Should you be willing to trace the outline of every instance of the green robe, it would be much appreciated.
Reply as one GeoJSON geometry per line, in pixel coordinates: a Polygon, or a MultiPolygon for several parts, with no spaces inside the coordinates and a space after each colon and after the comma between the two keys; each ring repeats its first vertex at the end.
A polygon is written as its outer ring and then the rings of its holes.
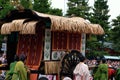
{"type": "Polygon", "coordinates": [[[7,71],[5,78],[5,80],[11,80],[12,74],[13,76],[15,66],[17,62],[16,60],[14,63],[13,61],[10,65],[10,69],[11,70],[7,71]]]}
{"type": "Polygon", "coordinates": [[[27,77],[27,71],[23,62],[22,61],[18,61],[16,64],[14,71],[14,73],[12,77],[12,80],[28,80],[27,77]]]}
{"type": "Polygon", "coordinates": [[[106,64],[100,64],[98,67],[98,68],[94,76],[94,80],[108,80],[108,65],[106,64]]]}

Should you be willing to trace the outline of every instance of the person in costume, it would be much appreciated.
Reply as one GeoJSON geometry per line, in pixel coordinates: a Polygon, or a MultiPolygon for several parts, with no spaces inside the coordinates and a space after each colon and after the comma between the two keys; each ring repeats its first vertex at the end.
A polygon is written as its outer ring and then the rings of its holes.
{"type": "Polygon", "coordinates": [[[80,58],[80,63],[78,64],[77,65],[75,68],[73,72],[75,77],[74,76],[74,80],[92,80],[92,78],[90,74],[90,72],[88,67],[89,66],[84,63],[85,58],[86,57],[82,56],[80,58]]]}
{"type": "Polygon", "coordinates": [[[114,80],[115,72],[116,74],[116,69],[111,65],[111,61],[109,60],[107,61],[108,67],[108,80],[114,80]]]}
{"type": "Polygon", "coordinates": [[[96,72],[100,63],[101,63],[101,60],[99,59],[98,58],[95,66],[93,69],[92,77],[93,76],[94,78],[94,75],[96,72]]]}
{"type": "Polygon", "coordinates": [[[108,80],[108,65],[106,64],[106,60],[104,59],[102,59],[102,63],[99,65],[97,70],[94,76],[94,80],[108,80]]]}
{"type": "Polygon", "coordinates": [[[12,77],[12,80],[28,80],[29,79],[27,74],[27,70],[25,64],[24,65],[26,58],[27,57],[23,54],[21,54],[19,58],[19,60],[16,64],[14,71],[14,73],[12,77]]]}
{"type": "Polygon", "coordinates": [[[11,80],[12,78],[13,73],[14,75],[14,69],[17,62],[18,60],[19,62],[19,58],[16,54],[14,57],[14,63],[13,61],[10,65],[10,70],[6,72],[5,80],[11,80]]]}

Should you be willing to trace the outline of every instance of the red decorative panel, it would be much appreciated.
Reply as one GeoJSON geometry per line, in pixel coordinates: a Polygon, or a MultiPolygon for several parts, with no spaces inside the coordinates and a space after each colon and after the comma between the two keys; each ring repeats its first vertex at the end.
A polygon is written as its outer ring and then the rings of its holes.
{"type": "Polygon", "coordinates": [[[67,48],[67,33],[63,32],[53,32],[52,37],[53,37],[52,40],[52,49],[55,50],[53,49],[58,50],[63,50],[67,48]]]}
{"type": "Polygon", "coordinates": [[[73,50],[71,49],[79,50],[80,52],[81,46],[81,34],[73,33],[59,32],[53,32],[52,35],[52,50],[68,50],[66,49],[73,50]]]}
{"type": "Polygon", "coordinates": [[[69,44],[69,49],[72,50],[73,49],[80,50],[81,44],[81,34],[73,33],[75,34],[71,33],[69,35],[69,42],[68,46],[69,44]]]}

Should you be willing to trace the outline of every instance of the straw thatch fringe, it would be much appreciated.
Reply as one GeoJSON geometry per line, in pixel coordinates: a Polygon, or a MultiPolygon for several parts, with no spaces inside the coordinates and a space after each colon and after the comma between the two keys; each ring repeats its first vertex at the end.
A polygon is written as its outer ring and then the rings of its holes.
{"type": "Polygon", "coordinates": [[[23,23],[25,20],[26,19],[21,19],[17,20],[13,20],[11,23],[6,23],[2,25],[1,30],[1,34],[9,34],[14,31],[17,31],[21,33],[19,34],[35,34],[35,29],[37,22],[38,21],[34,21],[23,23]]]}
{"type": "Polygon", "coordinates": [[[22,34],[35,34],[35,30],[37,22],[38,21],[33,21],[35,22],[28,22],[24,24],[20,32],[22,34]]]}
{"type": "Polygon", "coordinates": [[[55,16],[47,14],[37,13],[39,12],[33,11],[38,15],[44,17],[50,17],[51,21],[51,30],[54,31],[63,31],[76,32],[81,33],[96,34],[104,34],[104,31],[100,25],[96,24],[92,24],[88,23],[85,19],[78,17],[66,18],[68,17],[55,16]]]}
{"type": "Polygon", "coordinates": [[[91,24],[92,30],[91,28],[91,33],[96,33],[94,34],[100,33],[98,34],[103,33],[104,33],[104,31],[102,27],[98,24],[91,24]]]}
{"type": "Polygon", "coordinates": [[[21,31],[22,30],[23,22],[26,20],[24,19],[21,19],[17,20],[13,20],[11,24],[13,25],[11,28],[11,32],[14,31],[21,31]]]}
{"type": "Polygon", "coordinates": [[[1,34],[10,34],[12,32],[10,31],[11,29],[12,24],[10,23],[6,23],[2,25],[1,30],[1,34]]]}
{"type": "Polygon", "coordinates": [[[45,62],[45,74],[54,74],[58,73],[60,64],[59,65],[59,61],[51,61],[49,62],[45,62]]]}

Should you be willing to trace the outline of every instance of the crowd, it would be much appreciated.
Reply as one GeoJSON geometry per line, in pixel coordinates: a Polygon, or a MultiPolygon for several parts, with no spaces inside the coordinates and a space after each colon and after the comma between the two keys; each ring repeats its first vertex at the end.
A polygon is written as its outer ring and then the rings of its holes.
{"type": "MultiPolygon", "coordinates": [[[[63,80],[120,80],[120,61],[107,60],[104,58],[100,60],[89,60],[84,57],[85,56],[80,56],[80,61],[76,66],[73,72],[74,78],[74,79],[69,78],[71,77],[65,76],[63,80]],[[92,67],[91,69],[89,68],[92,67]]],[[[14,63],[13,61],[10,65],[10,69],[5,73],[5,71],[3,71],[1,72],[1,76],[5,78],[4,79],[0,79],[1,80],[29,80],[29,76],[30,72],[29,68],[25,65],[25,62],[27,57],[23,54],[22,54],[18,57],[16,54],[14,57],[14,63]]],[[[2,64],[5,64],[6,62],[6,56],[4,53],[0,58],[1,67],[2,66],[3,66],[2,64]]],[[[38,80],[42,80],[41,78],[38,80]]]]}
{"type": "MultiPolygon", "coordinates": [[[[120,68],[120,61],[116,60],[106,60],[106,63],[117,69],[120,68]]],[[[86,60],[85,63],[89,66],[95,66],[97,63],[98,65],[97,60],[86,60]]]]}
{"type": "MultiPolygon", "coordinates": [[[[7,54],[3,53],[1,54],[0,55],[0,67],[2,67],[8,64],[7,63],[6,55],[7,54]]],[[[6,72],[5,70],[0,70],[0,80],[3,79],[4,79],[6,72]]]]}

